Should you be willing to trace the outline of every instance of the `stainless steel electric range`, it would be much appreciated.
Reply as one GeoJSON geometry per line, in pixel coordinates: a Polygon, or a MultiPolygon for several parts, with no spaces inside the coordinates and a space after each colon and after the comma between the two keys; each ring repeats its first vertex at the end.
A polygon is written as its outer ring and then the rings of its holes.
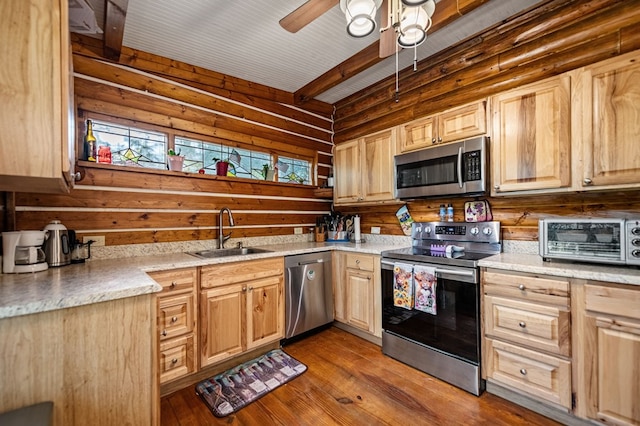
{"type": "Polygon", "coordinates": [[[383,353],[476,395],[485,390],[480,371],[481,340],[479,260],[501,252],[500,223],[494,221],[477,223],[433,222],[414,223],[412,230],[412,247],[383,251],[381,259],[382,283],[382,345],[383,353]]]}

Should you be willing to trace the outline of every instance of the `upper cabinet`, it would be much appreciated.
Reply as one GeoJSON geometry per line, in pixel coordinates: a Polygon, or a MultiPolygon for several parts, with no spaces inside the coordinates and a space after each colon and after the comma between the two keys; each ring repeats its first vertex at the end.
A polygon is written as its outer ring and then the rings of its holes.
{"type": "Polygon", "coordinates": [[[446,143],[461,139],[486,134],[486,113],[485,102],[481,101],[452,109],[438,114],[422,118],[401,126],[400,131],[400,151],[404,152],[423,148],[442,143],[446,143]]]}
{"type": "Polygon", "coordinates": [[[576,142],[582,144],[582,174],[576,185],[576,190],[640,187],[640,53],[636,51],[629,54],[623,55],[586,68],[580,73],[576,91],[575,122],[576,142]]]}
{"type": "Polygon", "coordinates": [[[364,202],[378,202],[394,200],[394,156],[396,152],[396,129],[390,129],[334,146],[334,155],[334,203],[337,205],[352,204],[364,202]]]}
{"type": "Polygon", "coordinates": [[[71,184],[72,164],[74,160],[74,136],[73,89],[68,21],[68,0],[25,0],[4,2],[0,19],[0,37],[3,41],[0,53],[2,64],[2,76],[0,83],[0,191],[46,192],[53,193],[68,192],[71,184]]]}
{"type": "Polygon", "coordinates": [[[563,75],[525,86],[494,96],[491,101],[493,131],[491,144],[492,195],[532,190],[568,190],[571,184],[571,161],[570,157],[571,147],[571,99],[570,76],[563,75]]]}

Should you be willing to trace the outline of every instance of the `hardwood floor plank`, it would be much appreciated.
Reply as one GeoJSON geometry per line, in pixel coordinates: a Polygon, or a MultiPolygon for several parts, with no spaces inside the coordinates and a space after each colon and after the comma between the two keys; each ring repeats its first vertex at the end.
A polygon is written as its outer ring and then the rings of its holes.
{"type": "Polygon", "coordinates": [[[308,369],[305,373],[237,412],[222,419],[216,418],[195,393],[194,385],[162,398],[161,409],[161,426],[210,425],[394,425],[402,424],[423,425],[531,425],[550,426],[558,423],[498,397],[487,393],[477,397],[383,355],[380,347],[334,327],[284,347],[286,352],[307,365],[308,369]]]}

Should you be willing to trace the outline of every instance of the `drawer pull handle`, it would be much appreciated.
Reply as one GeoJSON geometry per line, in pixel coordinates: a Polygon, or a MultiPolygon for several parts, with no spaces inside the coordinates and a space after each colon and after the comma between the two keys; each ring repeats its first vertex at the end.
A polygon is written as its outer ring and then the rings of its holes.
{"type": "Polygon", "coordinates": [[[164,330],[161,332],[162,336],[167,336],[167,334],[168,334],[166,330],[164,330]]]}
{"type": "Polygon", "coordinates": [[[522,328],[526,328],[526,323],[524,321],[520,321],[519,324],[520,327],[522,328]]]}
{"type": "Polygon", "coordinates": [[[173,281],[172,281],[170,285],[170,289],[171,287],[172,289],[176,287],[177,286],[177,282],[173,281]]]}
{"type": "Polygon", "coordinates": [[[524,376],[528,374],[527,373],[526,369],[522,368],[523,369],[520,369],[521,376],[522,375],[524,376]]]}
{"type": "Polygon", "coordinates": [[[526,287],[525,286],[524,284],[521,284],[518,286],[519,290],[524,291],[526,287]]]}
{"type": "Polygon", "coordinates": [[[178,361],[178,359],[177,358],[173,358],[171,361],[172,364],[176,364],[178,361]]]}
{"type": "Polygon", "coordinates": [[[179,319],[175,316],[173,316],[171,320],[172,323],[176,323],[178,320],[179,319]]]}

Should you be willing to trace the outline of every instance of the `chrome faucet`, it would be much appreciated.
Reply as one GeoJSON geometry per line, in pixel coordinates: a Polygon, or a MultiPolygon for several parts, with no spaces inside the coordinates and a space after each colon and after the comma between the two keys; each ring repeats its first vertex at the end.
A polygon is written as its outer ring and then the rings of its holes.
{"type": "Polygon", "coordinates": [[[219,220],[218,224],[219,230],[219,234],[218,239],[219,243],[218,248],[220,249],[224,249],[224,242],[228,240],[231,236],[231,231],[225,236],[223,232],[223,214],[226,210],[229,220],[229,226],[232,227],[234,226],[234,222],[232,214],[229,208],[223,207],[219,213],[219,220]]]}

